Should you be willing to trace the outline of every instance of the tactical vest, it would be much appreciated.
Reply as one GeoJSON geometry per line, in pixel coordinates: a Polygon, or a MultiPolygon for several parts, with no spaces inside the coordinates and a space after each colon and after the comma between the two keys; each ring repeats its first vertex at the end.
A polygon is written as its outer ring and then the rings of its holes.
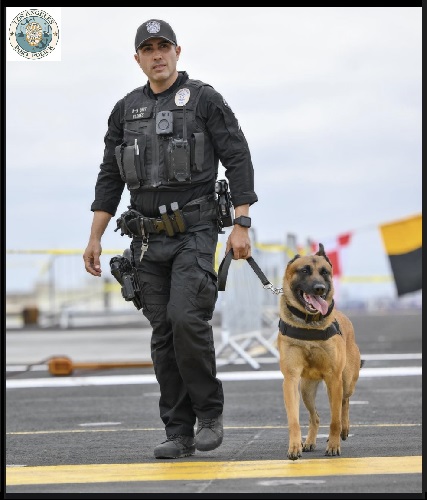
{"type": "Polygon", "coordinates": [[[196,121],[196,107],[206,83],[189,79],[168,96],[154,100],[145,95],[141,86],[124,97],[124,130],[123,143],[115,148],[115,153],[121,176],[130,191],[177,188],[191,184],[203,183],[216,178],[218,166],[218,161],[209,135],[200,128],[196,121]]]}

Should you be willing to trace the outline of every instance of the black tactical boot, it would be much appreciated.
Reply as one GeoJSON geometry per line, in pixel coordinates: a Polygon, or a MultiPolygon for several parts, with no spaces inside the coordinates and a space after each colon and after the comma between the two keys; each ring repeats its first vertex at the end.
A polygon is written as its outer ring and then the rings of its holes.
{"type": "Polygon", "coordinates": [[[195,440],[195,446],[198,451],[209,451],[219,447],[223,440],[223,416],[220,415],[215,418],[202,418],[198,419],[198,425],[195,440]]]}
{"type": "Polygon", "coordinates": [[[194,437],[174,434],[167,437],[167,440],[163,442],[159,445],[155,447],[154,452],[155,458],[179,458],[194,455],[195,451],[194,437]]]}

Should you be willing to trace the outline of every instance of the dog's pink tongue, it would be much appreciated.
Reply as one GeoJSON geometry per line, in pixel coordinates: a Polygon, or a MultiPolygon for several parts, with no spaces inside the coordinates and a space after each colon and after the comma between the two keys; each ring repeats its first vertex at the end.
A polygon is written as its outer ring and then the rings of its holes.
{"type": "Polygon", "coordinates": [[[322,297],[313,295],[308,296],[310,304],[324,315],[327,313],[328,309],[328,304],[322,297]]]}

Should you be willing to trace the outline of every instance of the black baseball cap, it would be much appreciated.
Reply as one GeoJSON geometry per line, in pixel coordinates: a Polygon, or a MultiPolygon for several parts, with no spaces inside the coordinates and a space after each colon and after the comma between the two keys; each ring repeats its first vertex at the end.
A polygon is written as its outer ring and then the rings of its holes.
{"type": "Polygon", "coordinates": [[[162,20],[152,19],[147,21],[140,25],[137,31],[135,38],[135,50],[137,51],[140,46],[147,40],[151,38],[161,37],[177,46],[176,36],[171,26],[166,22],[162,20]]]}

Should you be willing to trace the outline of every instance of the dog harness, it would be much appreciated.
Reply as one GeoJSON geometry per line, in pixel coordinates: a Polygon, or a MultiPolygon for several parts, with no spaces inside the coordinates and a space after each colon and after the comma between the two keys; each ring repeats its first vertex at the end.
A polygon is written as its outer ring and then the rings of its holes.
{"type": "Polygon", "coordinates": [[[338,321],[336,320],[327,328],[322,330],[320,329],[314,329],[302,328],[293,326],[286,323],[281,319],[279,321],[279,330],[282,334],[296,339],[303,340],[327,340],[336,334],[342,335],[339,325],[338,321]]]}

